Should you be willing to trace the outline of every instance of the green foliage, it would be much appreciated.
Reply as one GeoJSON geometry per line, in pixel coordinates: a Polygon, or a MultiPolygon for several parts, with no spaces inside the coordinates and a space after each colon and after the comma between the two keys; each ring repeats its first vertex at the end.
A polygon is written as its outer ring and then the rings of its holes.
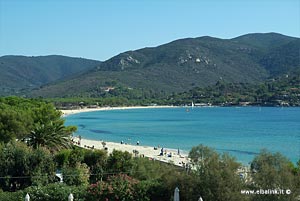
{"type": "Polygon", "coordinates": [[[32,148],[46,147],[49,149],[54,150],[58,150],[62,148],[65,148],[70,147],[70,138],[69,140],[70,133],[66,130],[64,125],[62,124],[64,123],[54,122],[50,122],[46,124],[39,124],[35,125],[35,127],[26,138],[28,145],[34,147],[32,148]]]}
{"type": "Polygon", "coordinates": [[[54,174],[54,173],[56,169],[56,165],[53,160],[53,156],[47,149],[39,148],[40,149],[33,150],[33,151],[29,159],[29,166],[31,171],[32,179],[31,177],[32,186],[43,186],[56,180],[54,174]]]}
{"type": "Polygon", "coordinates": [[[102,180],[104,171],[107,166],[107,161],[108,155],[107,157],[107,152],[102,150],[85,150],[84,159],[84,163],[86,163],[90,168],[91,174],[90,179],[90,183],[95,183],[100,180],[102,180]]]}
{"type": "Polygon", "coordinates": [[[53,105],[40,100],[32,99],[26,99],[14,97],[7,97],[5,98],[0,98],[0,106],[1,110],[0,117],[0,141],[7,143],[8,142],[16,139],[25,141],[31,146],[36,149],[40,147],[45,147],[51,151],[55,151],[70,145],[70,141],[69,137],[72,132],[76,131],[76,127],[72,126],[64,127],[64,121],[61,117],[61,112],[56,110],[53,105]]]}
{"type": "Polygon", "coordinates": [[[248,105],[273,106],[300,106],[300,100],[299,96],[300,92],[300,73],[295,73],[294,75],[286,76],[279,77],[258,85],[239,83],[232,84],[234,83],[219,82],[214,86],[203,88],[199,88],[197,87],[187,92],[172,95],[168,98],[176,105],[180,105],[185,104],[189,102],[194,101],[194,103],[210,103],[214,105],[218,105],[227,106],[243,104],[239,102],[249,102],[248,105]]]}
{"type": "Polygon", "coordinates": [[[0,160],[5,162],[0,164],[0,177],[8,177],[0,180],[1,188],[6,191],[14,191],[18,189],[17,193],[0,192],[0,200],[23,200],[26,193],[30,194],[32,200],[61,200],[73,192],[76,200],[129,200],[145,201],[150,200],[163,201],[172,199],[176,187],[180,188],[180,201],[197,200],[201,195],[205,201],[225,200],[241,201],[278,200],[294,200],[299,193],[300,161],[296,166],[279,154],[272,154],[263,150],[251,163],[252,172],[250,182],[240,179],[237,170],[240,165],[235,159],[226,154],[221,155],[209,148],[202,145],[192,148],[189,154],[194,168],[189,170],[169,164],[163,163],[145,158],[132,158],[128,152],[113,151],[111,155],[107,157],[107,152],[100,150],[86,150],[79,148],[58,151],[54,156],[46,149],[33,149],[20,142],[1,144],[0,149],[0,160]],[[241,194],[241,190],[273,189],[277,188],[284,189],[291,189],[292,193],[290,196],[277,196],[245,195],[241,194]],[[56,184],[54,178],[55,165],[53,158],[62,169],[64,184],[56,184]],[[26,177],[12,178],[17,175],[26,177]],[[130,176],[123,173],[128,172],[130,176]]]}
{"type": "Polygon", "coordinates": [[[135,89],[129,90],[125,87],[119,87],[115,89],[118,92],[107,92],[99,93],[95,98],[89,97],[77,97],[61,98],[47,99],[47,101],[52,102],[58,107],[63,109],[73,107],[79,107],[79,102],[84,102],[84,106],[95,105],[104,107],[107,106],[126,106],[143,105],[147,106],[152,105],[184,105],[189,104],[193,101],[195,103],[200,103],[224,106],[233,106],[246,104],[260,106],[300,106],[300,71],[289,75],[280,76],[260,84],[238,83],[232,83],[219,80],[216,84],[206,87],[194,87],[188,91],[177,93],[156,92],[156,91],[144,89],[135,89]]]}
{"type": "MultiPolygon", "coordinates": [[[[50,122],[56,122],[61,124],[65,121],[64,120],[60,118],[62,114],[61,111],[55,109],[55,107],[51,104],[45,102],[41,100],[40,99],[39,105],[34,107],[34,106],[35,105],[31,105],[32,114],[33,112],[34,123],[45,124],[49,123],[50,122]]],[[[31,103],[33,104],[35,102],[31,103]]]]}
{"type": "Polygon", "coordinates": [[[90,171],[88,166],[84,163],[78,163],[74,166],[67,166],[63,167],[62,172],[63,176],[63,180],[67,185],[71,185],[80,186],[80,185],[85,186],[89,183],[89,179],[90,171]]]}
{"type": "Polygon", "coordinates": [[[0,116],[0,143],[1,141],[6,143],[13,140],[17,138],[21,139],[27,134],[30,132],[30,120],[31,120],[29,115],[22,111],[18,111],[11,108],[7,107],[0,106],[1,111],[0,116]]]}
{"type": "Polygon", "coordinates": [[[75,167],[78,163],[82,163],[84,159],[85,150],[79,147],[73,147],[72,152],[71,150],[70,155],[68,159],[68,166],[75,167]]]}
{"type": "Polygon", "coordinates": [[[64,126],[64,120],[60,118],[61,116],[61,112],[55,109],[52,105],[48,104],[44,104],[39,107],[33,110],[34,116],[34,122],[35,124],[33,129],[27,137],[26,140],[29,145],[35,148],[42,146],[52,150],[58,150],[64,148],[70,147],[70,141],[69,137],[72,132],[76,131],[76,127],[71,126],[67,127],[64,126]]]}
{"type": "Polygon", "coordinates": [[[56,164],[57,162],[57,167],[60,168],[60,169],[66,165],[68,165],[68,163],[70,156],[72,150],[70,149],[62,149],[64,150],[60,150],[57,154],[56,152],[55,158],[56,164]]]}
{"type": "MultiPolygon", "coordinates": [[[[64,174],[66,175],[70,174],[73,175],[72,173],[73,169],[78,169],[78,165],[83,164],[88,166],[90,175],[89,178],[90,183],[95,183],[103,178],[103,174],[106,169],[104,169],[108,166],[106,165],[107,159],[107,152],[102,150],[86,150],[79,148],[76,148],[72,149],[68,149],[62,150],[55,155],[55,159],[58,166],[58,168],[63,169],[64,174]]],[[[73,177],[69,178],[67,178],[68,182],[74,184],[74,177],[79,178],[78,173],[76,173],[73,177]]]]}
{"type": "Polygon", "coordinates": [[[293,166],[290,161],[279,153],[272,154],[263,149],[259,155],[255,157],[251,164],[251,169],[253,172],[253,189],[281,189],[285,190],[290,189],[293,194],[287,195],[282,195],[254,196],[253,200],[257,200],[258,201],[263,200],[267,201],[270,200],[274,201],[278,200],[282,201],[289,200],[295,200],[300,193],[299,188],[299,175],[293,171],[293,166]]]}
{"type": "Polygon", "coordinates": [[[238,167],[241,166],[233,158],[226,154],[225,154],[220,157],[218,153],[211,149],[202,145],[196,146],[198,147],[193,147],[189,154],[194,165],[195,165],[196,169],[194,173],[198,178],[197,182],[199,187],[198,191],[202,196],[204,200],[218,200],[220,201],[235,200],[237,201],[246,200],[246,197],[240,193],[243,186],[242,180],[241,180],[236,172],[238,167]]]}
{"type": "MultiPolygon", "coordinates": [[[[146,158],[136,158],[134,161],[134,168],[131,175],[141,181],[137,186],[138,190],[142,193],[144,193],[152,200],[160,201],[169,200],[170,196],[173,192],[173,186],[179,184],[175,181],[176,184],[171,184],[166,181],[174,176],[176,181],[178,175],[175,176],[178,170],[174,166],[154,161],[151,161],[146,158]]],[[[174,179],[171,180],[174,181],[174,179]]]]}
{"type": "Polygon", "coordinates": [[[109,156],[107,160],[107,165],[112,172],[117,173],[129,173],[131,170],[133,166],[133,163],[132,154],[126,151],[124,152],[116,150],[113,150],[113,151],[109,156]]]}
{"type": "Polygon", "coordinates": [[[56,156],[56,158],[58,161],[59,166],[62,167],[62,171],[63,177],[64,182],[69,185],[86,185],[89,183],[89,179],[91,172],[90,173],[91,166],[88,166],[85,162],[84,164],[84,159],[86,150],[77,147],[73,147],[73,149],[69,150],[63,150],[59,152],[56,156]]]}
{"type": "Polygon", "coordinates": [[[75,201],[84,201],[85,199],[86,186],[69,186],[65,184],[55,183],[46,186],[40,187],[30,187],[23,190],[23,199],[25,196],[27,192],[30,196],[30,200],[37,201],[57,201],[68,200],[68,197],[70,193],[72,193],[75,201]]]}
{"type": "Polygon", "coordinates": [[[84,162],[91,167],[94,166],[100,165],[103,166],[106,164],[107,156],[107,152],[103,150],[85,150],[84,157],[84,162]]]}
{"type": "Polygon", "coordinates": [[[53,161],[53,156],[46,150],[40,149],[34,150],[24,144],[20,142],[13,142],[9,143],[0,145],[0,158],[2,162],[0,164],[0,177],[5,177],[0,179],[0,185],[3,190],[10,191],[15,191],[27,187],[31,185],[44,185],[54,181],[55,179],[55,165],[53,161]]]}
{"type": "Polygon", "coordinates": [[[150,160],[147,158],[135,158],[133,162],[133,167],[132,176],[140,180],[157,180],[161,178],[163,174],[166,174],[170,172],[175,170],[172,166],[162,163],[150,160]],[[156,171],[159,170],[161,171],[156,171]]]}
{"type": "Polygon", "coordinates": [[[115,176],[110,176],[106,182],[101,181],[95,184],[93,184],[89,187],[87,195],[90,200],[108,200],[115,201],[120,200],[129,201],[133,200],[142,201],[146,201],[150,199],[145,195],[145,194],[140,191],[136,191],[137,185],[139,182],[133,178],[124,174],[119,174],[115,176]]]}
{"type": "Polygon", "coordinates": [[[30,147],[29,149],[26,145],[19,143],[10,143],[1,146],[0,155],[1,160],[0,167],[0,173],[1,177],[6,177],[1,179],[0,180],[0,184],[2,189],[8,191],[8,190],[13,191],[26,187],[30,185],[30,178],[22,178],[22,176],[30,176],[29,160],[30,152],[30,147]]]}
{"type": "Polygon", "coordinates": [[[207,147],[203,145],[199,145],[195,147],[192,147],[191,151],[189,153],[189,158],[191,158],[191,160],[194,166],[198,167],[196,168],[201,168],[203,162],[204,164],[205,162],[205,160],[209,160],[213,158],[217,158],[218,156],[218,154],[214,151],[208,147],[207,147]]]}
{"type": "Polygon", "coordinates": [[[198,182],[194,174],[190,173],[188,174],[183,168],[174,166],[172,165],[150,160],[143,158],[138,158],[134,160],[134,169],[131,175],[139,180],[138,188],[142,194],[144,193],[152,200],[160,201],[169,200],[174,193],[174,188],[179,187],[182,201],[189,200],[198,200],[199,196],[200,196],[198,182]]]}
{"type": "Polygon", "coordinates": [[[0,200],[3,201],[23,201],[25,196],[23,192],[22,191],[12,192],[8,192],[2,191],[0,188],[0,200]]]}

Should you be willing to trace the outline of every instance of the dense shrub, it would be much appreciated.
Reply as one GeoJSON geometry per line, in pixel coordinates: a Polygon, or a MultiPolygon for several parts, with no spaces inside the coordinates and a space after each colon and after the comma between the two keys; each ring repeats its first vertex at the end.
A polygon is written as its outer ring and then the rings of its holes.
{"type": "Polygon", "coordinates": [[[66,166],[62,169],[63,179],[64,183],[65,183],[68,185],[85,186],[89,184],[89,178],[90,174],[89,167],[84,163],[78,163],[74,166],[66,166]]]}
{"type": "Polygon", "coordinates": [[[145,193],[141,188],[140,186],[138,189],[138,185],[139,181],[125,174],[119,174],[117,175],[108,177],[108,181],[102,181],[98,182],[95,184],[91,184],[88,189],[87,194],[88,199],[97,201],[98,200],[116,201],[120,200],[129,201],[133,200],[140,201],[145,201],[149,200],[145,193]]]}
{"type": "Polygon", "coordinates": [[[13,142],[9,143],[0,145],[0,176],[5,178],[0,179],[0,186],[3,190],[8,191],[14,191],[22,189],[32,185],[45,185],[55,180],[55,165],[52,154],[47,150],[42,148],[34,149],[27,147],[24,143],[20,142],[13,142]]]}
{"type": "Polygon", "coordinates": [[[11,192],[3,192],[0,188],[0,200],[3,201],[23,201],[25,197],[26,193],[25,192],[25,195],[23,191],[11,192]]]}
{"type": "Polygon", "coordinates": [[[23,192],[24,198],[27,192],[29,194],[32,201],[57,201],[68,200],[68,197],[70,193],[72,193],[74,197],[74,201],[83,201],[85,200],[85,196],[86,188],[83,186],[75,187],[77,186],[69,186],[65,184],[55,183],[54,184],[50,184],[46,186],[40,187],[32,187],[26,188],[23,192]]]}

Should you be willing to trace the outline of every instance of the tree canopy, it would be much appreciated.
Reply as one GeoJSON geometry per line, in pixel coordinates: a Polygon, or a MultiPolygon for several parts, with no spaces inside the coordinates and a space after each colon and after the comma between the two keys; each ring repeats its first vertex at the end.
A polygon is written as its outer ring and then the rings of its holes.
{"type": "Polygon", "coordinates": [[[47,103],[41,100],[35,99],[27,99],[15,97],[7,97],[5,98],[0,98],[0,106],[1,110],[0,117],[0,141],[6,143],[15,140],[21,140],[26,142],[30,146],[34,148],[45,147],[53,151],[59,149],[68,147],[70,142],[69,138],[72,132],[76,131],[76,127],[72,126],[65,126],[64,121],[61,117],[62,113],[56,109],[51,103],[47,103]]]}

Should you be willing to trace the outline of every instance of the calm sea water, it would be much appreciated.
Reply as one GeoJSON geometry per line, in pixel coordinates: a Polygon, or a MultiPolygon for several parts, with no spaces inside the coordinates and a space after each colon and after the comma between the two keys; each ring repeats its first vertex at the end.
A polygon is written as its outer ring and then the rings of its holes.
{"type": "Polygon", "coordinates": [[[168,147],[169,148],[180,149],[187,152],[194,146],[201,144],[211,147],[221,153],[226,152],[235,157],[240,162],[247,165],[262,149],[266,149],[272,152],[280,152],[294,162],[300,160],[300,108],[252,107],[243,107],[239,108],[231,107],[195,107],[187,112],[185,108],[136,109],[103,111],[83,113],[72,115],[66,117],[66,124],[79,126],[76,134],[89,139],[102,140],[116,142],[122,141],[133,144],[139,141],[141,145],[168,147]]]}

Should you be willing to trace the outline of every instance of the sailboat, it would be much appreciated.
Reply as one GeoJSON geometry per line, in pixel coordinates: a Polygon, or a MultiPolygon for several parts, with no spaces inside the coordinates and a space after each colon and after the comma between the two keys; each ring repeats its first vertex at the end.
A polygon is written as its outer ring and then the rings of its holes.
{"type": "MultiPolygon", "coordinates": [[[[186,112],[190,112],[189,107],[188,109],[188,105],[186,105],[187,109],[186,107],[186,112]]],[[[194,105],[193,100],[191,104],[191,109],[193,109],[194,105]]]]}

